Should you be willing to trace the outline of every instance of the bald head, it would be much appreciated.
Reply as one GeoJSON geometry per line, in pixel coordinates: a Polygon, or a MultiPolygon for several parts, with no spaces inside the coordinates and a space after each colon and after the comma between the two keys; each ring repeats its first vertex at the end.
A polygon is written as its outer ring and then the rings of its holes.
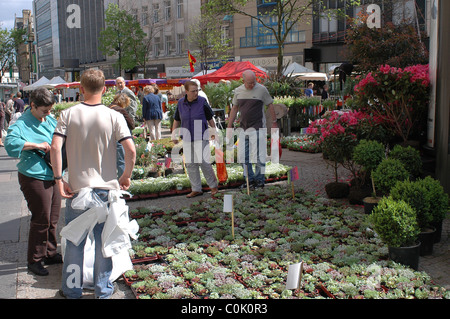
{"type": "Polygon", "coordinates": [[[245,88],[248,90],[252,90],[254,87],[256,83],[256,76],[254,72],[250,70],[245,70],[242,75],[245,88]]]}

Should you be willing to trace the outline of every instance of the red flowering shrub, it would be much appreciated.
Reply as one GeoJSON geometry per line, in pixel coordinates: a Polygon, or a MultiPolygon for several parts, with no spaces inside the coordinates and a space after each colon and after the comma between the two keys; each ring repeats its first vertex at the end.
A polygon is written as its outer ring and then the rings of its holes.
{"type": "Polygon", "coordinates": [[[377,71],[369,72],[355,87],[355,94],[354,98],[362,109],[379,117],[383,118],[388,128],[392,129],[394,133],[400,137],[405,141],[410,137],[414,129],[419,129],[423,123],[427,113],[429,100],[429,87],[430,85],[428,65],[415,65],[402,69],[385,65],[379,67],[377,71]]]}
{"type": "Polygon", "coordinates": [[[383,141],[385,134],[382,125],[382,119],[377,117],[372,116],[367,113],[358,111],[349,111],[347,112],[339,111],[326,112],[324,117],[311,123],[307,130],[307,134],[312,134],[317,136],[322,150],[326,158],[334,162],[335,170],[335,177],[337,182],[337,165],[340,164],[351,171],[356,178],[356,173],[353,167],[352,158],[353,149],[358,143],[362,139],[379,140],[383,141]]]}

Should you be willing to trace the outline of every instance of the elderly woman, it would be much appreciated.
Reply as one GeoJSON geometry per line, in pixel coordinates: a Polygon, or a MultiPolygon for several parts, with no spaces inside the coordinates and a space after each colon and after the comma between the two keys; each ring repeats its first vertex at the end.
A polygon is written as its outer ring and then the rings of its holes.
{"type": "Polygon", "coordinates": [[[129,106],[131,101],[129,97],[125,94],[123,93],[119,93],[115,95],[113,100],[109,107],[122,114],[124,117],[127,123],[127,125],[131,132],[135,127],[135,123],[134,120],[129,114],[126,110],[128,106],[129,106]]]}
{"type": "Polygon", "coordinates": [[[198,95],[198,85],[192,81],[187,81],[184,85],[186,93],[185,97],[181,98],[178,103],[174,118],[172,139],[174,143],[179,142],[175,135],[179,130],[183,138],[183,154],[185,155],[186,167],[191,184],[192,192],[186,196],[190,198],[197,196],[202,195],[202,188],[199,168],[201,168],[204,176],[211,190],[211,194],[214,195],[218,192],[218,185],[216,177],[209,160],[210,153],[208,136],[208,124],[215,130],[215,123],[213,117],[213,112],[205,98],[198,95]],[[181,124],[181,129],[177,130],[180,126],[181,124]]]}
{"type": "Polygon", "coordinates": [[[55,184],[52,168],[47,164],[43,157],[50,149],[53,133],[57,123],[55,119],[49,115],[54,103],[54,97],[48,89],[41,87],[31,93],[31,107],[26,109],[22,116],[18,118],[14,124],[9,127],[5,142],[5,148],[9,156],[21,159],[17,165],[20,188],[26,200],[32,216],[30,225],[28,247],[28,269],[37,275],[43,276],[48,275],[48,270],[43,267],[42,262],[47,264],[62,263],[62,257],[57,251],[57,236],[56,232],[61,208],[61,196],[55,184]]]}
{"type": "MultiPolygon", "coordinates": [[[[115,95],[115,96],[112,102],[109,106],[112,109],[122,114],[126,120],[128,128],[129,127],[131,134],[135,127],[134,119],[127,110],[127,108],[130,104],[130,98],[124,93],[119,93],[115,95]]],[[[124,150],[122,144],[118,142],[117,145],[117,163],[118,179],[122,175],[125,167],[125,161],[124,157],[125,155],[124,150]]]]}
{"type": "Polygon", "coordinates": [[[146,123],[150,136],[150,140],[157,140],[161,139],[161,123],[163,116],[161,99],[156,94],[157,87],[149,85],[144,88],[144,95],[142,110],[143,117],[146,123]]]}

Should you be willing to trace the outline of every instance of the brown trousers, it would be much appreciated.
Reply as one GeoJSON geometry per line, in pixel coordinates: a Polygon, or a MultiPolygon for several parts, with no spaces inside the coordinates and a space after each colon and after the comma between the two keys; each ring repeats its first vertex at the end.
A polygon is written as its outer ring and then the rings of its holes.
{"type": "Polygon", "coordinates": [[[57,252],[57,224],[59,219],[61,208],[61,196],[56,186],[54,181],[45,181],[31,178],[19,173],[18,178],[21,190],[27,202],[30,211],[32,215],[30,225],[27,260],[29,264],[41,261],[44,257],[53,257],[57,252]]]}

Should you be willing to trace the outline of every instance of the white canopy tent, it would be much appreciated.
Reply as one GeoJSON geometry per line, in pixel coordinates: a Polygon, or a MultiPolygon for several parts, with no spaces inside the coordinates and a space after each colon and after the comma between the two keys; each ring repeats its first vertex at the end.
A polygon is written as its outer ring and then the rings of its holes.
{"type": "Polygon", "coordinates": [[[24,91],[31,91],[50,82],[44,75],[43,77],[39,79],[39,80],[34,83],[23,88],[24,91]]]}
{"type": "Polygon", "coordinates": [[[211,70],[207,70],[207,71],[205,74],[203,70],[195,75],[191,77],[193,78],[199,76],[205,75],[206,74],[210,74],[216,71],[218,69],[209,69],[211,70]]]}
{"type": "Polygon", "coordinates": [[[53,89],[54,88],[58,85],[67,83],[66,81],[59,76],[55,76],[57,77],[53,77],[49,82],[44,85],[43,86],[49,89],[53,89]]]}
{"type": "Polygon", "coordinates": [[[283,74],[286,76],[295,77],[298,79],[302,80],[317,81],[327,81],[328,79],[327,74],[325,73],[317,72],[313,70],[307,68],[295,62],[287,66],[283,74]]]}
{"type": "Polygon", "coordinates": [[[312,73],[298,73],[291,75],[297,77],[297,79],[313,81],[328,81],[328,78],[326,73],[314,72],[312,73]]]}
{"type": "Polygon", "coordinates": [[[315,71],[307,68],[295,62],[292,63],[288,65],[283,73],[286,76],[293,74],[294,77],[294,74],[303,73],[315,73],[315,71]]]}

